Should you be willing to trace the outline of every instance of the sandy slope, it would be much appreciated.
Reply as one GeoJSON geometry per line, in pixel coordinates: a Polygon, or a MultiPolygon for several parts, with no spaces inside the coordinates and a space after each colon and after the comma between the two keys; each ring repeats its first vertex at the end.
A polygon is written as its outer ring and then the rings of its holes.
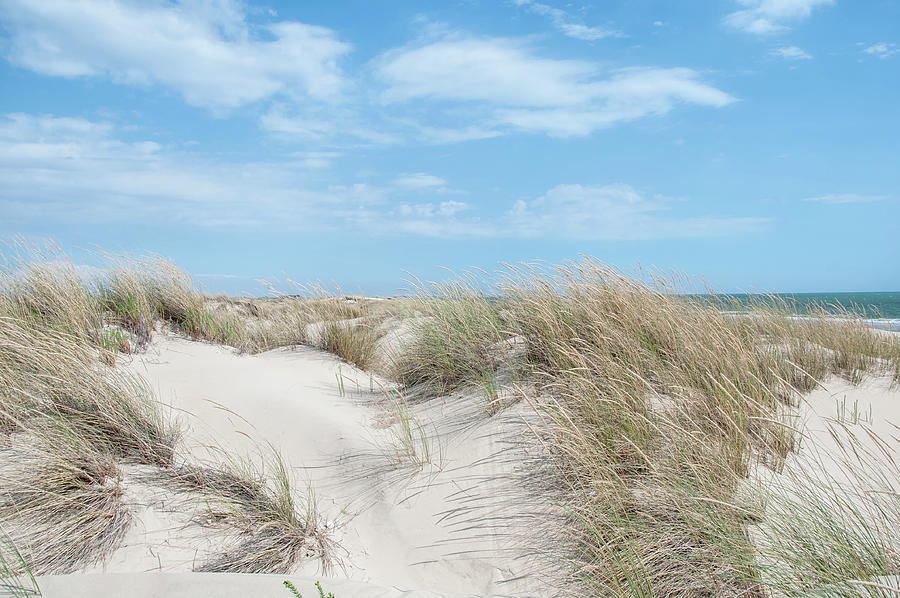
{"type": "MultiPolygon", "coordinates": [[[[421,468],[396,463],[392,431],[398,425],[379,404],[383,396],[374,379],[330,355],[307,347],[286,348],[254,356],[240,355],[224,347],[159,334],[145,352],[122,366],[145,377],[162,401],[172,406],[189,427],[184,443],[194,455],[214,455],[217,451],[259,459],[261,441],[279,450],[301,480],[307,480],[314,491],[321,520],[340,548],[335,552],[342,565],[326,574],[315,559],[303,563],[296,574],[321,580],[340,597],[408,595],[400,591],[434,591],[444,595],[535,595],[536,579],[521,578],[529,569],[509,539],[517,538],[521,517],[510,518],[510,505],[525,509],[524,496],[515,496],[515,446],[506,441],[522,429],[514,413],[490,419],[480,414],[475,400],[436,401],[413,412],[429,437],[434,462],[421,468]]],[[[126,540],[105,565],[83,575],[42,579],[46,595],[109,595],[122,583],[134,584],[129,596],[214,596],[288,595],[277,579],[187,573],[223,540],[179,512],[173,496],[137,483],[126,483],[126,496],[137,516],[126,540]]]]}
{"type": "MultiPolygon", "coordinates": [[[[784,473],[805,468],[821,471],[823,475],[842,483],[851,481],[847,476],[849,469],[878,469],[896,473],[897,469],[891,462],[897,457],[900,446],[900,389],[887,377],[868,377],[856,386],[839,377],[833,376],[821,386],[803,397],[794,412],[794,426],[800,433],[799,447],[787,457],[784,473]]],[[[900,488],[900,478],[892,481],[900,488]]]]}
{"type": "MultiPolygon", "coordinates": [[[[132,482],[125,488],[137,520],[124,543],[104,566],[80,575],[42,577],[39,581],[46,596],[90,596],[289,597],[281,582],[290,577],[306,597],[318,595],[311,583],[318,579],[339,598],[349,597],[543,595],[531,564],[522,556],[528,549],[529,512],[547,509],[524,490],[518,465],[527,459],[521,405],[491,418],[481,414],[477,396],[456,396],[419,405],[411,412],[429,436],[433,461],[422,468],[398,465],[392,447],[398,424],[384,408],[377,380],[324,352],[305,347],[286,348],[254,356],[240,355],[227,348],[159,334],[146,351],[120,366],[142,375],[188,425],[185,444],[196,456],[226,454],[258,459],[260,443],[270,442],[314,489],[320,518],[339,546],[340,567],[324,573],[316,560],[305,561],[292,576],[190,573],[196,564],[225,540],[189,519],[168,494],[132,482]]],[[[835,377],[801,401],[794,424],[804,435],[798,452],[789,456],[785,472],[814,464],[838,479],[844,470],[839,445],[851,437],[870,454],[865,459],[894,459],[900,440],[900,391],[885,378],[869,379],[857,387],[835,377]]],[[[767,470],[768,481],[781,477],[767,470]]]]}

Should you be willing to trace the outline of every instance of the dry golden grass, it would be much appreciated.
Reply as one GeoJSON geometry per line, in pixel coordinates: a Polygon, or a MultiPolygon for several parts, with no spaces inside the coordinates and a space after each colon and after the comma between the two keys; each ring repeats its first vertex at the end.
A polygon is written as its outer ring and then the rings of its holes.
{"type": "MultiPolygon", "coordinates": [[[[590,258],[561,268],[508,267],[495,279],[471,276],[446,284],[415,283],[417,298],[381,303],[308,288],[305,296],[249,300],[203,297],[185,272],[163,259],[118,260],[102,278],[86,284],[72,264],[54,253],[42,262],[21,262],[0,272],[0,433],[7,439],[0,479],[0,527],[16,521],[9,533],[35,571],[68,571],[105,558],[129,525],[121,499],[119,463],[137,461],[159,467],[159,482],[213,504],[236,533],[236,542],[202,567],[212,571],[285,572],[304,557],[328,558],[328,541],[317,525],[313,500],[298,504],[284,465],[276,457],[269,476],[244,464],[226,462],[205,467],[175,466],[177,432],[142,385],[108,367],[118,351],[136,350],[129,339],[148,339],[160,319],[189,336],[256,352],[293,344],[314,344],[364,369],[378,365],[384,319],[403,315],[413,334],[397,354],[386,356],[395,381],[439,395],[467,385],[484,385],[488,395],[499,369],[513,367],[530,381],[522,395],[541,417],[534,430],[548,452],[543,488],[565,513],[567,524],[548,540],[555,558],[567,563],[573,588],[595,596],[796,596],[869,587],[843,583],[850,578],[899,573],[897,537],[885,532],[899,513],[896,488],[880,495],[864,518],[836,493],[791,502],[792,496],[771,498],[769,507],[738,495],[751,468],[760,461],[777,470],[795,445],[795,433],[785,419],[786,407],[834,373],[856,383],[871,374],[888,374],[900,382],[900,346],[896,336],[873,331],[852,311],[826,317],[824,305],[802,312],[774,296],[750,304],[678,295],[678,279],[637,280],[590,258]],[[772,552],[761,557],[749,531],[760,524],[772,552]],[[50,539],[36,548],[27,542],[34,533],[50,539]],[[816,561],[815,549],[828,547],[828,562],[816,561]]],[[[419,465],[431,459],[425,436],[409,415],[400,399],[398,452],[419,465]]]]}
{"type": "Polygon", "coordinates": [[[156,481],[165,486],[190,495],[198,512],[208,517],[210,526],[227,527],[237,531],[236,539],[217,554],[198,566],[197,570],[205,572],[290,573],[297,563],[305,559],[317,559],[327,572],[334,564],[334,545],[319,520],[314,496],[311,490],[304,496],[298,497],[290,470],[277,452],[272,450],[263,468],[247,460],[223,457],[213,466],[184,465],[156,477],[156,481]]]}
{"type": "Polygon", "coordinates": [[[818,455],[799,463],[762,491],[767,501],[764,517],[752,529],[765,584],[773,595],[792,597],[811,596],[858,596],[887,597],[900,595],[900,467],[895,459],[895,443],[883,439],[874,443],[862,442],[868,433],[865,428],[834,422],[829,424],[831,436],[837,446],[828,464],[818,455]]]}
{"type": "Polygon", "coordinates": [[[15,447],[3,451],[3,464],[0,469],[0,517],[11,539],[19,548],[25,561],[34,573],[68,573],[102,561],[118,546],[132,521],[131,512],[122,500],[121,479],[114,455],[106,451],[104,446],[96,447],[76,430],[66,429],[61,421],[41,420],[33,423],[15,447]]]}
{"type": "MultiPolygon", "coordinates": [[[[104,560],[120,543],[133,517],[123,498],[121,463],[141,463],[157,469],[157,480],[183,480],[185,456],[177,454],[179,427],[156,401],[143,381],[111,367],[117,350],[131,348],[123,331],[148,340],[156,321],[163,320],[192,337],[240,345],[241,322],[235,313],[211,311],[186,275],[169,262],[155,258],[145,262],[128,262],[89,285],[69,262],[18,264],[14,270],[0,270],[0,483],[0,525],[21,554],[20,563],[3,558],[10,575],[23,576],[29,569],[39,573],[67,573],[104,560]]],[[[203,479],[226,479],[253,491],[242,498],[215,484],[195,484],[190,493],[200,495],[205,506],[216,502],[228,512],[220,524],[234,531],[239,541],[203,567],[218,571],[285,572],[304,557],[318,557],[328,564],[328,539],[316,526],[314,503],[298,504],[292,480],[277,454],[272,457],[275,471],[269,477],[225,459],[205,467],[203,479]]]]}
{"type": "Polygon", "coordinates": [[[371,368],[375,361],[378,342],[383,334],[375,322],[370,319],[364,320],[354,320],[324,321],[319,347],[364,370],[371,368]]]}
{"type": "Polygon", "coordinates": [[[480,286],[477,277],[470,276],[448,283],[423,283],[417,280],[411,285],[416,293],[415,301],[405,306],[407,310],[413,312],[412,323],[413,342],[401,346],[398,353],[389,357],[389,375],[395,380],[408,387],[422,385],[431,396],[440,396],[472,382],[482,380],[500,364],[504,356],[502,344],[507,338],[497,306],[480,286]]]}
{"type": "Polygon", "coordinates": [[[0,270],[0,315],[14,318],[69,334],[97,344],[99,332],[102,327],[102,310],[89,292],[88,286],[76,267],[60,249],[52,244],[43,249],[17,244],[12,255],[4,258],[0,270]]]}
{"type": "Polygon", "coordinates": [[[760,596],[766,594],[747,527],[762,516],[758,505],[745,504],[734,496],[756,460],[778,469],[796,442],[784,409],[833,372],[857,383],[866,373],[897,372],[897,341],[873,330],[849,312],[836,319],[812,312],[807,318],[794,318],[792,308],[773,296],[733,315],[734,305],[676,294],[678,280],[658,278],[646,284],[590,258],[559,268],[507,267],[500,276],[497,295],[488,298],[477,289],[494,287],[490,279],[427,287],[420,302],[426,314],[395,375],[403,384],[434,384],[441,392],[459,385],[476,383],[482,372],[496,367],[496,348],[512,337],[524,338],[527,359],[540,392],[524,394],[543,418],[535,430],[551,456],[553,474],[544,489],[568,512],[569,525],[558,536],[556,554],[568,562],[574,583],[593,596],[760,596]]]}

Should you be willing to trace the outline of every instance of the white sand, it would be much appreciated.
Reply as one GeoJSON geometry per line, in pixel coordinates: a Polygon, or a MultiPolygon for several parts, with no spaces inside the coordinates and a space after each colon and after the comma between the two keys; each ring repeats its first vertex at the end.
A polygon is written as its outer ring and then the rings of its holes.
{"type": "MultiPolygon", "coordinates": [[[[512,541],[520,541],[521,518],[510,518],[512,503],[522,510],[526,494],[509,481],[517,459],[508,457],[506,440],[522,431],[514,414],[491,418],[480,415],[476,400],[434,401],[412,413],[432,438],[433,463],[422,467],[396,465],[389,417],[379,402],[384,397],[373,378],[324,352],[305,347],[286,348],[254,356],[240,355],[228,348],[159,334],[146,351],[120,366],[144,376],[162,402],[171,405],[189,427],[182,446],[196,456],[216,455],[215,444],[228,454],[259,459],[261,443],[269,442],[295,470],[303,492],[306,479],[314,490],[321,523],[331,531],[342,566],[326,576],[315,558],[302,563],[295,574],[309,581],[304,596],[317,596],[310,583],[317,578],[340,598],[351,596],[450,595],[538,595],[536,579],[518,579],[530,570],[512,541]],[[337,377],[343,377],[343,397],[337,377]]],[[[103,565],[81,575],[40,578],[46,596],[117,595],[116,589],[127,583],[129,596],[289,596],[279,585],[286,576],[270,577],[187,573],[227,539],[191,522],[172,494],[126,479],[126,497],[137,517],[122,547],[103,565]]]]}
{"type": "MultiPolygon", "coordinates": [[[[891,461],[897,457],[900,446],[900,388],[893,386],[889,377],[868,377],[856,386],[839,377],[833,376],[822,386],[801,399],[794,425],[801,433],[799,449],[788,456],[786,469],[821,466],[825,474],[840,482],[845,481],[848,467],[858,467],[898,471],[891,461]]],[[[900,479],[893,479],[896,484],[900,489],[900,479]]]]}
{"type": "MultiPolygon", "coordinates": [[[[303,562],[293,576],[191,573],[193,567],[227,540],[192,522],[169,494],[138,483],[126,484],[126,496],[137,518],[124,543],[103,566],[83,574],[39,578],[44,595],[51,597],[109,596],[266,597],[290,596],[280,583],[291,578],[306,598],[319,596],[312,584],[317,579],[338,597],[525,596],[547,595],[523,553],[528,551],[528,510],[543,508],[522,487],[516,469],[526,449],[512,440],[526,437],[521,421],[523,404],[490,419],[479,413],[478,395],[432,401],[411,412],[431,437],[432,462],[420,469],[393,465],[392,432],[399,427],[378,403],[383,397],[373,378],[326,353],[301,346],[252,356],[239,355],[227,348],[159,334],[147,351],[122,366],[146,378],[161,400],[180,413],[189,429],[183,444],[194,456],[215,455],[214,444],[231,456],[258,458],[260,444],[268,441],[315,491],[321,523],[330,529],[343,565],[326,575],[315,558],[303,562]],[[337,378],[343,378],[343,397],[337,378]]],[[[856,386],[836,378],[804,398],[795,421],[804,436],[799,452],[789,457],[786,471],[819,462],[831,476],[842,476],[841,434],[851,435],[876,458],[894,458],[900,438],[900,392],[882,377],[856,386]]]]}

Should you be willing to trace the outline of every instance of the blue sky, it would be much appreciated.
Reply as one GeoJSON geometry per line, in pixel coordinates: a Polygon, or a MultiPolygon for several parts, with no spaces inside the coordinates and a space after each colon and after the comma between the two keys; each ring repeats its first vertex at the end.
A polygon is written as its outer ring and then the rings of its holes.
{"type": "Polygon", "coordinates": [[[426,277],[444,277],[442,266],[458,270],[536,259],[558,262],[587,253],[629,270],[636,265],[700,275],[721,290],[868,291],[900,290],[900,2],[832,0],[609,1],[590,3],[527,0],[290,2],[81,0],[0,0],[0,237],[53,238],[70,250],[98,245],[111,252],[156,252],[173,258],[210,290],[261,293],[256,278],[339,281],[346,289],[385,294],[402,285],[405,270],[426,277]]]}

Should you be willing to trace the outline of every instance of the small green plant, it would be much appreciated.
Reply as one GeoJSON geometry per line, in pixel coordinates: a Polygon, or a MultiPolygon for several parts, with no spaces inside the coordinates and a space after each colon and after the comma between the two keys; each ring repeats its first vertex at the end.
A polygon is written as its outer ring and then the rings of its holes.
{"type": "Polygon", "coordinates": [[[338,370],[335,374],[336,379],[340,398],[345,398],[345,389],[342,371],[339,365],[338,370]]]}
{"type": "MultiPolygon", "coordinates": [[[[302,594],[297,589],[289,580],[284,580],[283,584],[291,593],[291,594],[297,598],[302,598],[302,594]]],[[[326,594],[320,582],[316,580],[315,585],[318,591],[320,598],[335,598],[333,593],[330,592],[326,594]]]]}
{"type": "Polygon", "coordinates": [[[283,580],[283,584],[291,593],[291,594],[297,598],[302,598],[302,594],[297,589],[289,580],[283,580]]]}
{"type": "Polygon", "coordinates": [[[485,369],[482,374],[482,384],[485,396],[485,412],[489,415],[494,415],[500,411],[501,405],[499,394],[499,386],[494,373],[491,369],[485,369]]]}
{"type": "Polygon", "coordinates": [[[846,394],[841,401],[836,401],[836,409],[837,415],[836,419],[840,422],[845,423],[858,424],[863,423],[872,424],[874,420],[872,412],[872,406],[870,405],[867,411],[859,406],[859,400],[854,400],[852,409],[848,411],[846,394]]]}

